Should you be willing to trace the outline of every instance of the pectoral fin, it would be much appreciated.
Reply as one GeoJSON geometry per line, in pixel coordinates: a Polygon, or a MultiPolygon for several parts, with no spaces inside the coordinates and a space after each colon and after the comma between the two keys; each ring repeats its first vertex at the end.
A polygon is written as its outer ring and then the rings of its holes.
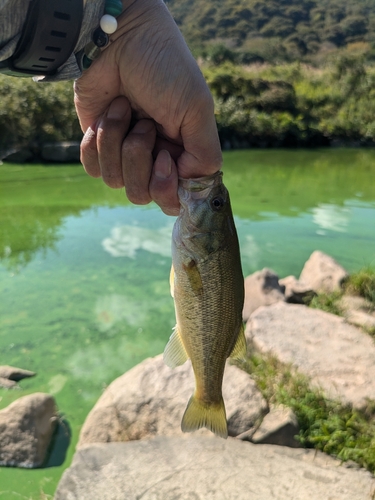
{"type": "Polygon", "coordinates": [[[183,344],[181,337],[179,333],[177,325],[176,325],[170,338],[165,348],[163,358],[165,364],[171,368],[174,368],[183,364],[187,361],[188,355],[183,344]]]}
{"type": "Polygon", "coordinates": [[[241,326],[237,339],[237,340],[231,353],[229,357],[232,359],[237,360],[242,360],[246,357],[247,349],[247,345],[245,336],[244,331],[244,327],[242,323],[241,326]]]}
{"type": "Polygon", "coordinates": [[[196,295],[201,295],[203,292],[203,286],[202,281],[199,270],[197,264],[194,260],[189,260],[191,261],[187,264],[183,264],[183,268],[188,278],[190,284],[193,291],[196,295]]]}

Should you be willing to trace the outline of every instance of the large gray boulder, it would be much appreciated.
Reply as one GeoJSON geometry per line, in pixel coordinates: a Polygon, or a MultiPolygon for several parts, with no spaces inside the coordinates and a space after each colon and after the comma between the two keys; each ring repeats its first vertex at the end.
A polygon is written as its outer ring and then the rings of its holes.
{"type": "Polygon", "coordinates": [[[346,403],[350,403],[359,408],[365,407],[367,398],[375,400],[375,347],[373,339],[361,330],[351,325],[347,324],[343,318],[315,309],[300,305],[296,305],[279,302],[268,307],[263,307],[254,312],[247,324],[245,334],[247,339],[260,352],[275,355],[282,363],[291,363],[301,372],[308,376],[312,384],[321,387],[328,396],[340,399],[346,403]]]}
{"type": "MultiPolygon", "coordinates": [[[[181,420],[188,401],[194,390],[194,378],[190,361],[172,370],[164,364],[162,354],[154,358],[147,359],[111,383],[96,404],[88,416],[81,431],[78,448],[87,443],[121,441],[128,441],[148,438],[158,435],[183,435],[180,426],[181,420]]],[[[224,376],[223,395],[226,407],[229,435],[234,436],[256,427],[264,414],[268,412],[268,406],[251,377],[235,366],[227,364],[224,376]]],[[[203,429],[197,432],[202,434],[211,432],[203,429]]]]}
{"type": "Polygon", "coordinates": [[[53,397],[47,394],[41,393],[34,393],[20,398],[4,409],[0,411],[0,465],[21,467],[26,468],[33,468],[41,466],[44,461],[56,424],[56,405],[53,397]]]}
{"type": "Polygon", "coordinates": [[[243,318],[245,322],[257,308],[261,306],[267,306],[279,301],[285,301],[283,287],[280,287],[278,275],[268,268],[264,268],[263,270],[255,272],[245,278],[245,298],[243,310],[243,318]]]}
{"type": "Polygon", "coordinates": [[[188,435],[187,437],[160,437],[146,441],[86,445],[78,450],[69,469],[65,471],[56,491],[55,500],[218,500],[226,499],[239,500],[370,500],[375,490],[375,480],[369,473],[340,466],[340,462],[314,450],[295,449],[269,445],[258,445],[229,438],[225,440],[219,438],[188,435]]]}
{"type": "Polygon", "coordinates": [[[331,257],[328,255],[320,251],[314,251],[306,262],[299,277],[299,281],[303,282],[310,286],[312,290],[318,293],[331,293],[335,291],[339,291],[343,282],[348,276],[348,272],[331,257]]]}

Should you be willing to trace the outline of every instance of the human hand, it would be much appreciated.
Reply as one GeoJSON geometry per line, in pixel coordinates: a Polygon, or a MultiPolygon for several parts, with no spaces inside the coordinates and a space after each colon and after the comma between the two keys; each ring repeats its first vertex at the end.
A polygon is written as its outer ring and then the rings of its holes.
{"type": "Polygon", "coordinates": [[[111,43],[100,56],[75,84],[75,105],[84,135],[81,146],[81,160],[88,174],[94,177],[102,177],[105,183],[114,188],[125,187],[129,200],[137,204],[145,204],[154,199],[166,214],[177,215],[180,207],[177,195],[178,176],[188,178],[198,177],[214,173],[221,168],[221,152],[214,115],[213,101],[203,77],[170,14],[161,0],[123,0],[124,11],[118,20],[120,25],[111,38],[111,43]]]}

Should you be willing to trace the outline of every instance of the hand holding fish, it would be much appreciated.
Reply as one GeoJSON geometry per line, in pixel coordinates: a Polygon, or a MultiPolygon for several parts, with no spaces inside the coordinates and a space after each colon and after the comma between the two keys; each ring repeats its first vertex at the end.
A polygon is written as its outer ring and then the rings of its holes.
{"type": "Polygon", "coordinates": [[[123,13],[119,19],[119,28],[111,37],[111,43],[100,56],[75,84],[75,102],[82,129],[85,133],[81,147],[81,159],[87,172],[94,177],[102,177],[105,183],[114,188],[125,187],[128,198],[135,204],[145,204],[153,200],[168,214],[178,215],[179,205],[177,194],[178,177],[191,178],[213,174],[221,168],[221,152],[214,115],[212,98],[203,77],[182,36],[162,0],[125,0],[123,13]]]}

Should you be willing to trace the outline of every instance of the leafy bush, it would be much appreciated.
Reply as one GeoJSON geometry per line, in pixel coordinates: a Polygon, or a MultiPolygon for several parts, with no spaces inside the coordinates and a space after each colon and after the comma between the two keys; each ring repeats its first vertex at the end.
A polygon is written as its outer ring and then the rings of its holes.
{"type": "Polygon", "coordinates": [[[74,107],[72,82],[46,83],[36,83],[29,78],[14,78],[6,76],[0,76],[0,151],[8,150],[15,146],[20,146],[34,144],[39,145],[44,142],[60,140],[80,140],[82,135],[74,107]]]}
{"type": "Polygon", "coordinates": [[[365,65],[363,59],[348,52],[343,52],[340,57],[335,57],[323,68],[318,69],[297,63],[278,65],[257,65],[242,67],[227,63],[218,66],[207,64],[202,65],[203,71],[215,99],[218,125],[222,142],[246,139],[248,145],[282,145],[286,146],[307,145],[324,145],[333,140],[338,140],[344,143],[373,144],[375,140],[375,72],[373,68],[365,65]]]}

